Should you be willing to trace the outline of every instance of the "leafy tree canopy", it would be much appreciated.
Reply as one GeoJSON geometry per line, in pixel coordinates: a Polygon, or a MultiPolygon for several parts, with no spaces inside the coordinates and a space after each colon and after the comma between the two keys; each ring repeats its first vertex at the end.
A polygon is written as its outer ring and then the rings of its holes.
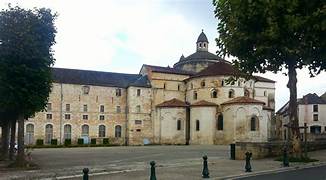
{"type": "Polygon", "coordinates": [[[259,72],[264,73],[267,71],[277,72],[282,70],[282,68],[288,68],[289,63],[293,63],[295,67],[300,69],[305,66],[309,68],[311,77],[326,69],[326,1],[322,0],[227,0],[214,0],[213,2],[216,7],[215,14],[218,19],[218,28],[219,38],[217,38],[217,44],[223,55],[231,55],[238,58],[234,63],[242,72],[250,74],[259,72]]]}
{"type": "Polygon", "coordinates": [[[49,93],[51,89],[51,67],[54,63],[53,53],[51,47],[55,42],[55,37],[56,29],[54,25],[56,14],[53,14],[50,9],[40,9],[28,10],[17,7],[13,7],[9,6],[8,9],[0,11],[0,97],[0,110],[10,112],[14,111],[25,116],[30,116],[39,111],[43,110],[47,102],[49,93]]]}

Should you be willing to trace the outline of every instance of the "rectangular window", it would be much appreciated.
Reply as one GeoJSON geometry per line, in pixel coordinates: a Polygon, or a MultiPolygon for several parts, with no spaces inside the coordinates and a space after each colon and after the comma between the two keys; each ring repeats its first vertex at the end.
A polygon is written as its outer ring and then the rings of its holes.
{"type": "Polygon", "coordinates": [[[180,131],[181,129],[181,120],[177,120],[177,130],[180,131]]]}
{"type": "Polygon", "coordinates": [[[121,89],[116,89],[116,96],[121,96],[121,89]]]}
{"type": "Polygon", "coordinates": [[[141,94],[141,89],[137,89],[137,96],[140,96],[141,94]]]}
{"type": "Polygon", "coordinates": [[[88,110],[88,109],[87,105],[83,105],[83,112],[87,112],[88,110]]]}
{"type": "Polygon", "coordinates": [[[52,114],[46,114],[46,119],[50,120],[51,118],[52,120],[52,114]]]}
{"type": "Polygon", "coordinates": [[[137,132],[141,132],[141,129],[136,129],[137,132]]]}
{"type": "Polygon", "coordinates": [[[196,120],[196,131],[200,131],[200,121],[198,120],[196,120]]]}
{"type": "Polygon", "coordinates": [[[313,112],[318,112],[318,105],[313,105],[313,112]]]}
{"type": "Polygon", "coordinates": [[[139,113],[140,113],[141,109],[140,105],[137,105],[136,108],[136,112],[139,113]]]}
{"type": "Polygon", "coordinates": [[[105,120],[105,116],[104,115],[100,115],[99,118],[99,120],[105,120]]]}
{"type": "Polygon", "coordinates": [[[142,124],[142,120],[135,120],[135,124],[137,125],[141,125],[142,124]]]}
{"type": "Polygon", "coordinates": [[[121,107],[119,106],[116,107],[116,112],[119,113],[121,112],[121,107]]]}
{"type": "Polygon", "coordinates": [[[88,115],[83,115],[82,118],[83,116],[83,120],[88,120],[88,115]]]}
{"type": "Polygon", "coordinates": [[[88,95],[90,90],[90,87],[88,86],[83,86],[82,89],[84,95],[88,95]]]}
{"type": "Polygon", "coordinates": [[[178,91],[180,91],[180,84],[178,84],[178,91]]]}
{"type": "Polygon", "coordinates": [[[70,112],[70,104],[66,104],[66,112],[70,112]]]}
{"type": "Polygon", "coordinates": [[[104,112],[104,105],[101,105],[100,108],[100,112],[104,112]]]}
{"type": "Polygon", "coordinates": [[[47,104],[46,108],[47,106],[46,110],[48,111],[52,111],[52,104],[51,103],[47,103],[47,104]]]}
{"type": "Polygon", "coordinates": [[[313,121],[318,121],[318,114],[313,114],[313,121]]]}
{"type": "Polygon", "coordinates": [[[71,115],[69,114],[65,114],[65,118],[66,120],[70,120],[71,119],[71,115]]]}

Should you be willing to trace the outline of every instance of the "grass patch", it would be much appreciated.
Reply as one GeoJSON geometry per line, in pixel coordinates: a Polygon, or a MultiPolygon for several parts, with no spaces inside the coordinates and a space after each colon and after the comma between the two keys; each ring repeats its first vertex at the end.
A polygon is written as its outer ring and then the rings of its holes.
{"type": "MultiPolygon", "coordinates": [[[[312,159],[308,157],[308,158],[303,157],[299,158],[295,157],[289,157],[289,162],[297,162],[306,163],[315,162],[320,161],[316,159],[312,159]]],[[[283,157],[279,157],[274,160],[276,161],[281,161],[281,162],[283,161],[283,157]]]]}

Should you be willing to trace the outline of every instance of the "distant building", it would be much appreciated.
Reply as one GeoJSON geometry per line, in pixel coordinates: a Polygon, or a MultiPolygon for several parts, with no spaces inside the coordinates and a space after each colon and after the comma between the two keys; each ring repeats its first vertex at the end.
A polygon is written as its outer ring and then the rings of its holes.
{"type": "Polygon", "coordinates": [[[26,144],[34,144],[37,139],[43,139],[45,143],[50,143],[51,139],[56,139],[62,143],[67,139],[71,139],[74,144],[79,137],[88,141],[94,137],[100,144],[104,138],[109,138],[111,143],[134,145],[150,143],[161,144],[228,144],[236,141],[265,142],[272,138],[275,128],[272,122],[272,115],[274,111],[274,106],[275,81],[257,76],[250,80],[241,78],[232,84],[227,84],[227,79],[235,74],[237,70],[233,68],[229,62],[208,51],[209,42],[203,31],[199,36],[196,43],[196,52],[187,57],[181,56],[179,61],[174,64],[174,68],[148,65],[143,65],[139,74],[129,74],[93,71],[57,68],[53,68],[54,83],[46,111],[37,113],[34,117],[26,120],[26,144]]]}
{"type": "MultiPolygon", "coordinates": [[[[307,133],[315,135],[321,134],[325,134],[326,135],[326,94],[325,92],[322,96],[318,96],[318,95],[314,93],[315,94],[308,93],[310,94],[305,95],[297,101],[298,105],[298,112],[299,126],[304,126],[304,123],[307,123],[308,129],[307,128],[307,133]]],[[[281,109],[277,111],[277,118],[282,122],[282,126],[280,127],[281,131],[280,131],[282,139],[287,139],[288,131],[286,127],[284,127],[284,125],[289,123],[289,118],[288,109],[289,103],[286,103],[281,109]]],[[[303,133],[304,129],[301,129],[301,133],[303,133]]],[[[308,137],[312,137],[314,136],[310,136],[308,137]]]]}

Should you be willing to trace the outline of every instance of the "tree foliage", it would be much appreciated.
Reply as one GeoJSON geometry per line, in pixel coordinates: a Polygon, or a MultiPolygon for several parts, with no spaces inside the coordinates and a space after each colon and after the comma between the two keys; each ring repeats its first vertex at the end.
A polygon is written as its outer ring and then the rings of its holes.
{"type": "Polygon", "coordinates": [[[312,76],[318,74],[326,68],[326,1],[320,0],[284,0],[280,1],[274,0],[214,0],[215,10],[215,14],[218,19],[218,28],[219,38],[217,38],[217,44],[220,49],[220,53],[237,57],[235,64],[242,72],[251,74],[259,72],[264,73],[268,71],[276,72],[280,71],[284,68],[288,68],[288,64],[294,60],[295,67],[300,69],[304,67],[308,67],[312,76]]]}
{"type": "Polygon", "coordinates": [[[48,96],[51,89],[51,70],[50,66],[54,65],[54,60],[51,47],[55,42],[55,36],[56,30],[54,24],[54,22],[56,15],[52,14],[51,10],[42,8],[43,9],[26,10],[19,7],[9,7],[9,8],[0,12],[0,99],[0,109],[4,111],[14,111],[18,114],[23,113],[25,117],[31,116],[36,112],[43,110],[47,102],[48,96]]]}

